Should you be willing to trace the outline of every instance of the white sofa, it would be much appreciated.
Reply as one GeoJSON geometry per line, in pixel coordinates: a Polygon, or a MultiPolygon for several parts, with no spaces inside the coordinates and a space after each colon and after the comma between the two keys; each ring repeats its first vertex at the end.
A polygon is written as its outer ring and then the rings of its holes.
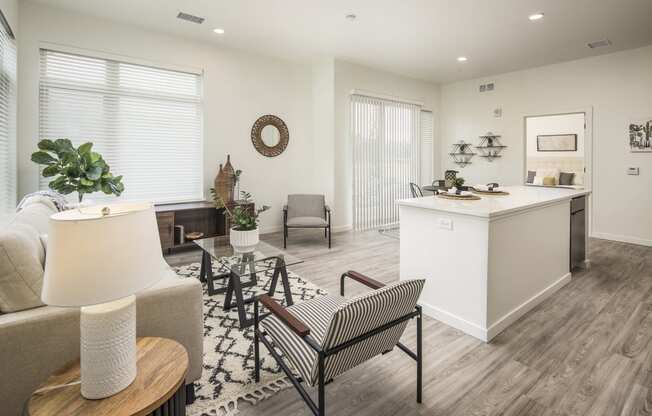
{"type": "MultiPolygon", "coordinates": [[[[0,399],[2,415],[20,415],[26,401],[34,389],[59,367],[79,357],[79,310],[74,308],[62,308],[47,306],[38,306],[30,309],[7,313],[0,312],[0,399]]],[[[190,367],[185,383],[190,384],[200,378],[202,370],[203,344],[202,286],[196,279],[181,279],[168,267],[169,272],[154,286],[137,295],[137,336],[159,336],[174,339],[184,345],[190,356],[190,367]]],[[[47,234],[48,218],[55,211],[46,203],[33,203],[23,208],[0,233],[7,233],[14,228],[23,230],[29,229],[38,241],[31,241],[29,247],[35,247],[33,255],[43,267],[44,253],[40,248],[43,244],[38,235],[47,234]]],[[[0,263],[0,291],[3,291],[3,272],[9,269],[0,263]]],[[[0,262],[7,261],[8,256],[0,257],[0,262]]],[[[4,297],[9,292],[5,287],[4,297]]]]}

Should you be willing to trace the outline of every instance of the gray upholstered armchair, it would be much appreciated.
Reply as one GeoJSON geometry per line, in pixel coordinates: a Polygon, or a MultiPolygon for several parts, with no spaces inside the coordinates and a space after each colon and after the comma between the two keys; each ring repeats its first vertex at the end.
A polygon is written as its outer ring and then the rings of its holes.
{"type": "Polygon", "coordinates": [[[288,196],[288,202],[283,209],[284,239],[284,248],[286,248],[289,228],[324,228],[324,238],[328,237],[328,245],[331,249],[331,213],[330,209],[325,203],[325,199],[324,195],[310,194],[294,194],[288,196]]]}

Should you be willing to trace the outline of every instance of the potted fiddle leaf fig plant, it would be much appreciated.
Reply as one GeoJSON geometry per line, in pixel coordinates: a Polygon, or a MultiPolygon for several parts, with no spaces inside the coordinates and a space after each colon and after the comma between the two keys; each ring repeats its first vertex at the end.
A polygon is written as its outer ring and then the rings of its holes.
{"type": "Polygon", "coordinates": [[[120,196],[124,189],[121,176],[114,176],[110,171],[110,167],[104,160],[100,154],[92,151],[92,142],[85,143],[75,148],[69,139],[59,139],[55,140],[43,139],[38,144],[38,150],[31,155],[31,160],[37,164],[46,166],[42,172],[44,177],[55,177],[48,185],[53,190],[66,195],[77,191],[79,203],[82,203],[84,195],[100,191],[108,195],[120,196]]]}
{"type": "Polygon", "coordinates": [[[246,207],[251,201],[251,194],[242,190],[240,202],[231,210],[219,197],[222,206],[231,223],[230,236],[230,242],[236,253],[246,253],[254,251],[255,247],[259,242],[259,230],[258,226],[260,214],[270,209],[270,206],[264,205],[260,208],[254,210],[250,210],[246,207]]]}

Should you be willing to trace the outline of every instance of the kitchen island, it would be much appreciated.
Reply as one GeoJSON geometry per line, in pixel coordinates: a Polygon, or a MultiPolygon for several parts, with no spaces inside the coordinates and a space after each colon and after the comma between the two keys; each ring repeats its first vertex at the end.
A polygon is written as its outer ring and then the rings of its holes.
{"type": "Polygon", "coordinates": [[[463,331],[484,341],[489,341],[516,320],[571,280],[571,255],[585,257],[587,242],[588,208],[587,197],[591,191],[582,190],[527,186],[501,187],[510,195],[482,195],[480,200],[451,200],[432,196],[399,200],[400,216],[400,279],[425,278],[426,282],[420,301],[425,314],[463,331]]]}

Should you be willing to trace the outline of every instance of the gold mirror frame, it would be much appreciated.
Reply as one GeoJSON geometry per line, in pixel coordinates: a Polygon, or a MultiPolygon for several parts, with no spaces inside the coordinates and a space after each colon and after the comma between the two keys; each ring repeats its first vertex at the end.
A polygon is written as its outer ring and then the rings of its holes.
{"type": "Polygon", "coordinates": [[[264,115],[257,119],[252,128],[251,133],[251,140],[256,150],[261,154],[267,157],[274,157],[280,155],[287,147],[289,140],[289,131],[284,121],[278,117],[273,115],[264,115]],[[267,146],[262,139],[262,129],[267,126],[271,126],[276,127],[279,132],[279,140],[277,144],[273,146],[267,146]]]}

